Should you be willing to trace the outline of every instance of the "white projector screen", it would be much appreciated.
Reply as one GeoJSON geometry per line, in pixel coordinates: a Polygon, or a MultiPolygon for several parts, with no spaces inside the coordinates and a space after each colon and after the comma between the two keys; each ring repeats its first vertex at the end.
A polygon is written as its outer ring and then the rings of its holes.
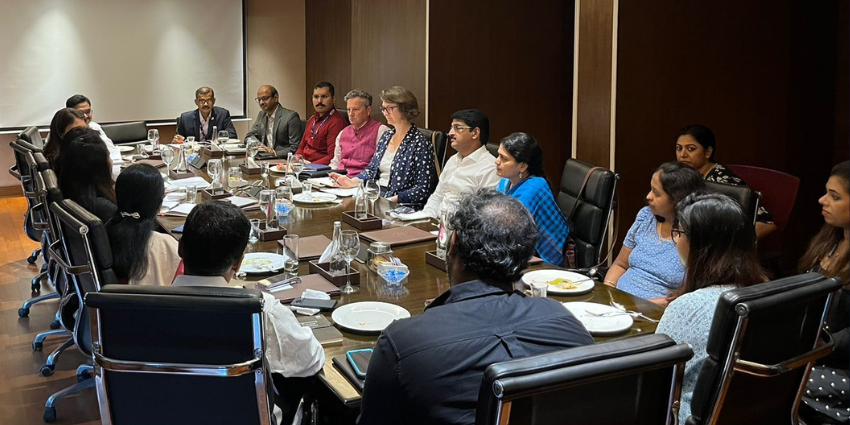
{"type": "Polygon", "coordinates": [[[0,129],[48,125],[55,112],[65,106],[66,98],[78,93],[91,98],[95,122],[175,120],[181,112],[194,109],[194,91],[203,85],[215,89],[216,105],[229,109],[232,116],[245,116],[245,54],[243,0],[3,0],[0,11],[0,129]]]}

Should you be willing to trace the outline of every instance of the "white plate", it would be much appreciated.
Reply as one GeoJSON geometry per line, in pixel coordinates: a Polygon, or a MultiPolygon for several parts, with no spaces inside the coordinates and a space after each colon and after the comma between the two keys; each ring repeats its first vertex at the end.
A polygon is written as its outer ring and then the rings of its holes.
{"type": "Polygon", "coordinates": [[[293,196],[293,200],[297,202],[309,204],[317,204],[331,202],[337,199],[337,196],[333,194],[314,191],[309,194],[301,193],[293,196]]]}
{"type": "Polygon", "coordinates": [[[127,146],[117,145],[116,148],[120,153],[125,153],[137,151],[135,146],[127,146]]]}
{"type": "Polygon", "coordinates": [[[530,271],[522,276],[522,281],[528,286],[536,282],[549,282],[559,278],[576,282],[580,282],[575,289],[563,289],[556,285],[549,285],[547,292],[552,294],[563,295],[578,295],[585,294],[592,291],[594,287],[594,281],[588,277],[577,273],[561,270],[550,269],[530,271]]]}
{"type": "Polygon", "coordinates": [[[286,164],[270,164],[270,165],[269,169],[271,173],[280,174],[286,174],[286,164]]]}
{"type": "Polygon", "coordinates": [[[409,311],[399,306],[387,303],[367,301],[347,304],[334,310],[332,314],[332,318],[334,322],[344,328],[362,332],[381,332],[391,323],[395,320],[411,317],[409,311]]]}
{"type": "Polygon", "coordinates": [[[281,255],[272,253],[250,253],[246,254],[239,271],[251,274],[258,273],[271,273],[283,269],[284,265],[285,257],[281,255]]]}
{"type": "Polygon", "coordinates": [[[629,330],[634,322],[632,317],[628,314],[608,305],[586,302],[564,302],[563,304],[585,327],[592,335],[609,335],[621,333],[629,330]],[[610,316],[594,316],[587,312],[598,314],[610,314],[610,316]]]}

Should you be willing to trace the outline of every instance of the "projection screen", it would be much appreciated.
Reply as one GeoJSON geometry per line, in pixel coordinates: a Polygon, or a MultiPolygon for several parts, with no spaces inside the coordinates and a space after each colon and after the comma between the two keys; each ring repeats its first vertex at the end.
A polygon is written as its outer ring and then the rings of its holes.
{"type": "Polygon", "coordinates": [[[245,33],[242,0],[3,0],[0,15],[0,129],[48,125],[54,113],[65,105],[65,100],[73,94],[82,93],[91,99],[95,120],[102,123],[136,120],[154,121],[175,119],[180,113],[194,108],[194,92],[200,86],[211,86],[215,91],[216,105],[229,109],[233,117],[245,115],[245,33]]]}

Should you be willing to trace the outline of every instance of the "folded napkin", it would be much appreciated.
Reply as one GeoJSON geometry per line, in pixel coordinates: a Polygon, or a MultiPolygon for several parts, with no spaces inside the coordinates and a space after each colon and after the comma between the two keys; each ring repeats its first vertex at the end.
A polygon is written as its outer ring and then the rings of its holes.
{"type": "MultiPolygon", "coordinates": [[[[311,289],[306,289],[301,295],[300,299],[313,299],[328,300],[330,299],[330,295],[322,291],[311,289]]],[[[290,305],[290,307],[295,313],[311,316],[319,313],[320,309],[300,308],[294,307],[290,305]]]]}

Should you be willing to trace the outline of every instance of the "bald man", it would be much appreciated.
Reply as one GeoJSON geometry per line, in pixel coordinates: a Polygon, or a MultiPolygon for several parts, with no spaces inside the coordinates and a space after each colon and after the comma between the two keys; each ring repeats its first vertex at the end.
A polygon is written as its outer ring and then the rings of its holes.
{"type": "Polygon", "coordinates": [[[255,99],[261,108],[252,128],[246,135],[246,139],[253,136],[261,142],[261,147],[267,152],[275,154],[278,158],[285,158],[289,152],[294,154],[297,150],[302,136],[302,127],[300,116],[294,111],[282,107],[279,103],[279,95],[277,89],[269,85],[260,86],[255,99]]]}

